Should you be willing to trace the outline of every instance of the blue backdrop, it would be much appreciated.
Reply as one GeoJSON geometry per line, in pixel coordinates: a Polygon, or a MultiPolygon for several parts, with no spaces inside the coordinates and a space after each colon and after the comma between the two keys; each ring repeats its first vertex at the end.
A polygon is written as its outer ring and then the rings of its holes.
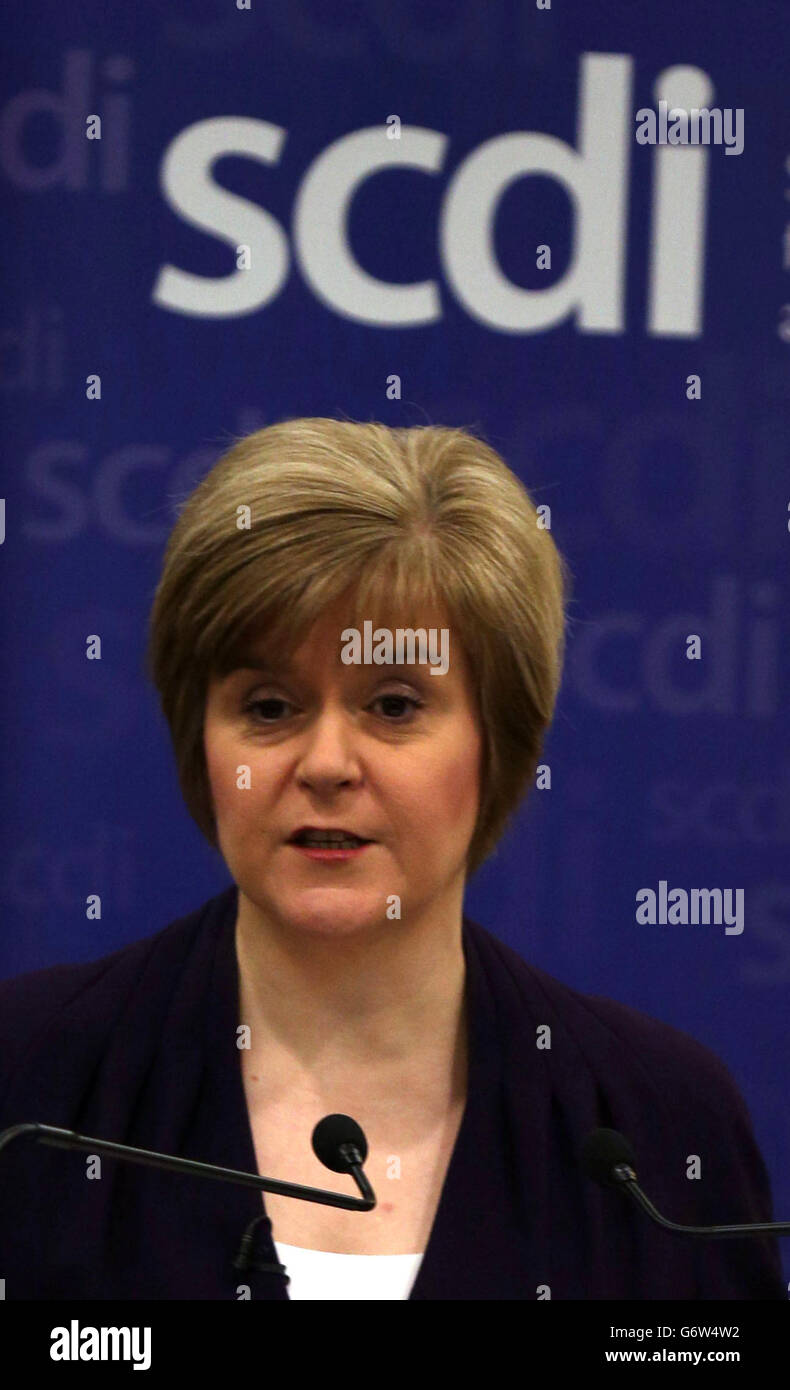
{"type": "Polygon", "coordinates": [[[498,852],[470,884],[466,911],[544,969],[584,991],[610,995],[690,1032],[726,1060],[746,1097],[773,1182],[778,1217],[790,1218],[787,1003],[790,980],[790,777],[787,616],[790,375],[790,7],[783,1],[690,0],[522,2],[294,0],[244,7],[187,0],[119,6],[34,0],[5,16],[0,166],[7,209],[0,379],[5,406],[3,575],[3,838],[1,975],[102,955],[193,909],[229,879],[182,807],[164,723],[142,673],[145,624],[175,506],[237,434],[294,414],[475,426],[545,505],[575,578],[567,671],[546,753],[552,789],[533,792],[498,852]],[[637,893],[667,887],[744,890],[744,928],[637,922],[637,893]],[[661,102],[743,113],[743,144],[641,144],[636,113],[661,102]],[[89,893],[102,895],[101,921],[85,919],[89,893]],[[85,659],[89,635],[101,635],[101,661],[85,659]],[[686,658],[688,635],[701,637],[701,661],[686,658]]]}

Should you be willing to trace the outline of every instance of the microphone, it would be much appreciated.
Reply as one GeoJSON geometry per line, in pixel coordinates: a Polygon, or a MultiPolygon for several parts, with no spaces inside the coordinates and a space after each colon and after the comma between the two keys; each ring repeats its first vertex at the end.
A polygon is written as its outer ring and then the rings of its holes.
{"type": "MultiPolygon", "coordinates": [[[[362,1169],[368,1150],[367,1140],[361,1128],[353,1118],[342,1114],[333,1114],[324,1117],[315,1127],[312,1137],[313,1150],[321,1162],[332,1171],[351,1174],[362,1196],[357,1198],[330,1191],[262,1177],[258,1174],[226,1168],[80,1134],[67,1129],[34,1122],[18,1124],[0,1132],[0,1152],[15,1139],[27,1135],[46,1145],[103,1154],[131,1162],[253,1187],[259,1190],[349,1210],[369,1211],[376,1206],[376,1196],[362,1169]]],[[[290,1282],[285,1267],[280,1263],[263,1262],[253,1258],[255,1231],[262,1221],[270,1222],[265,1213],[251,1221],[242,1236],[234,1267],[242,1271],[252,1268],[284,1277],[286,1283],[290,1282]]]]}
{"type": "Polygon", "coordinates": [[[790,1222],[762,1222],[742,1224],[701,1226],[679,1224],[667,1219],[660,1214],[638,1184],[635,1168],[636,1161],[633,1149],[627,1138],[618,1131],[599,1127],[588,1134],[580,1150],[581,1164],[588,1177],[606,1187],[615,1187],[626,1194],[654,1221],[665,1229],[687,1235],[713,1237],[736,1237],[769,1234],[790,1235],[790,1222]]]}
{"type": "Polygon", "coordinates": [[[313,1148],[319,1160],[334,1171],[351,1174],[362,1196],[358,1198],[330,1191],[277,1180],[250,1173],[127,1145],[36,1122],[20,1123],[0,1132],[0,1152],[16,1138],[27,1135],[46,1145],[87,1151],[167,1170],[190,1174],[257,1188],[264,1191],[350,1210],[368,1211],[376,1207],[376,1197],[361,1167],[369,1149],[361,1127],[350,1117],[343,1115],[329,1115],[316,1125],[313,1135],[313,1148]]]}
{"type": "MultiPolygon", "coordinates": [[[[330,1114],[319,1121],[314,1129],[311,1142],[314,1152],[321,1162],[332,1171],[345,1173],[361,1167],[367,1157],[368,1149],[366,1138],[363,1131],[354,1119],[344,1114],[330,1114]]],[[[362,1181],[366,1183],[364,1175],[360,1174],[362,1181]]]]}

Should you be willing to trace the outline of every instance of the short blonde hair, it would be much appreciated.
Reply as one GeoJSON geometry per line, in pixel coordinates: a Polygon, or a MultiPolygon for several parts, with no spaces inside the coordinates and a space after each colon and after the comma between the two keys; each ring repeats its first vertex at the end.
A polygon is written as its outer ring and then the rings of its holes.
{"type": "Polygon", "coordinates": [[[356,594],[350,624],[361,629],[364,618],[378,625],[395,610],[399,627],[411,624],[421,604],[442,605],[451,620],[453,641],[461,641],[475,687],[484,749],[480,804],[467,862],[470,875],[490,856],[534,775],[560,684],[570,574],[525,487],[490,446],[463,428],[420,426],[406,428],[317,417],[284,420],[237,440],[186,499],[169,539],[150,617],[147,665],[171,732],[181,788],[188,809],[210,844],[219,847],[203,746],[205,700],[210,680],[234,670],[252,635],[264,631],[286,661],[328,605],[350,589],[356,594]],[[248,530],[238,524],[248,506],[248,530]]]}

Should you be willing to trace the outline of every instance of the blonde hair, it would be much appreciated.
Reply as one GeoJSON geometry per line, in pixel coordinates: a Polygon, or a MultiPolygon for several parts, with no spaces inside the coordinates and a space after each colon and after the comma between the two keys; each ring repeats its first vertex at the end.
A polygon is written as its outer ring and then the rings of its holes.
{"type": "Polygon", "coordinates": [[[285,420],[241,438],[224,454],[186,500],[169,539],[150,617],[147,665],[171,732],[181,789],[188,809],[210,844],[218,845],[203,745],[204,701],[210,680],[234,669],[253,634],[263,631],[286,661],[331,601],[353,588],[356,597],[350,624],[361,629],[364,618],[379,624],[395,610],[399,625],[409,625],[423,603],[443,605],[452,623],[452,640],[462,644],[476,691],[484,751],[480,804],[467,862],[470,875],[490,856],[534,774],[560,686],[569,572],[525,487],[490,446],[465,429],[433,426],[402,428],[317,417],[285,420]],[[248,530],[237,524],[249,507],[248,530]]]}

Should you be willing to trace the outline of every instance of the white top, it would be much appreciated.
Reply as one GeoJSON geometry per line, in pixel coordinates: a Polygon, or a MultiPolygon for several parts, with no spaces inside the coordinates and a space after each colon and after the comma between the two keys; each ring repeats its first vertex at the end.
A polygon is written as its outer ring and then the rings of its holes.
{"type": "Polygon", "coordinates": [[[274,1241],[278,1259],[285,1267],[291,1282],[286,1286],[290,1300],[408,1300],[423,1254],[363,1255],[318,1251],[274,1241]]]}

